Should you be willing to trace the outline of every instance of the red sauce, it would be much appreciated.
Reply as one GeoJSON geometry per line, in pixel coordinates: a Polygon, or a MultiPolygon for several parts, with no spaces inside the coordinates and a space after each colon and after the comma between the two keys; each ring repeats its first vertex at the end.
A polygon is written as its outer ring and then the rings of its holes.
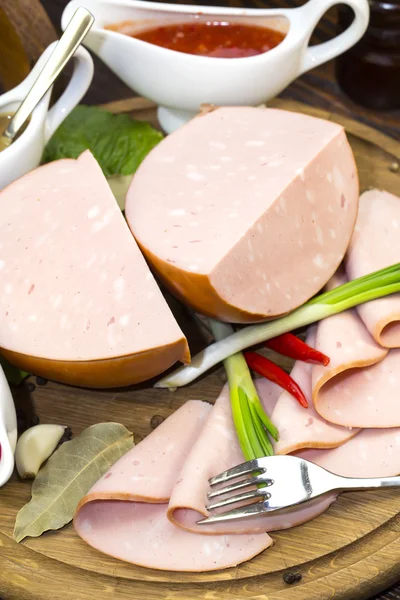
{"type": "Polygon", "coordinates": [[[136,38],[158,46],[189,54],[223,58],[240,58],[258,55],[270,50],[284,40],[285,34],[268,28],[259,26],[221,21],[211,21],[207,22],[201,22],[167,25],[131,35],[136,38]]]}

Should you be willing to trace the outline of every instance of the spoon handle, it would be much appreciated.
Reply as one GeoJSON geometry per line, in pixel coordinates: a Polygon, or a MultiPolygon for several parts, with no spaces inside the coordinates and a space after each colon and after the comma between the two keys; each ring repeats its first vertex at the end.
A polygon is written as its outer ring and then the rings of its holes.
{"type": "Polygon", "coordinates": [[[4,135],[12,140],[26,121],[38,103],[46,93],[74,53],[90,29],[94,21],[93,15],[83,7],[79,7],[74,14],[60,39],[29,92],[10,121],[4,135]]]}

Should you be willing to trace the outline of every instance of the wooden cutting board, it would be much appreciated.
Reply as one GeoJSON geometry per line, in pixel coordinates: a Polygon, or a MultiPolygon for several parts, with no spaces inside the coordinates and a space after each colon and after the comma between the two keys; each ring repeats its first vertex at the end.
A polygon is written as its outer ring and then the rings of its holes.
{"type": "MultiPolygon", "coordinates": [[[[71,526],[18,544],[13,541],[12,534],[16,513],[30,499],[30,483],[21,481],[15,476],[0,492],[0,596],[7,600],[55,600],[112,599],[149,600],[174,599],[233,600],[255,598],[259,600],[300,600],[355,599],[368,598],[400,580],[400,493],[396,490],[343,495],[327,512],[311,522],[288,531],[273,533],[274,546],[251,561],[235,568],[213,573],[174,573],[139,568],[102,555],[85,544],[74,532],[71,526]],[[289,573],[301,574],[301,580],[291,585],[285,583],[284,576],[289,573]]],[[[168,416],[188,399],[200,399],[213,402],[219,394],[224,378],[223,369],[219,368],[193,384],[174,393],[164,390],[154,390],[148,383],[129,389],[105,391],[87,390],[51,383],[37,387],[30,393],[25,385],[14,390],[17,405],[26,415],[37,414],[42,422],[67,424],[75,435],[91,424],[109,420],[121,422],[134,432],[137,442],[152,431],[151,420],[154,415],[168,416]]],[[[275,100],[273,105],[314,115],[341,123],[345,126],[357,160],[362,190],[372,186],[400,194],[400,144],[363,124],[291,101],[275,100]]],[[[157,123],[154,106],[146,100],[136,98],[110,104],[107,108],[115,112],[129,112],[137,118],[157,123]]],[[[173,308],[195,352],[204,344],[201,334],[183,307],[172,300],[173,308]]]]}

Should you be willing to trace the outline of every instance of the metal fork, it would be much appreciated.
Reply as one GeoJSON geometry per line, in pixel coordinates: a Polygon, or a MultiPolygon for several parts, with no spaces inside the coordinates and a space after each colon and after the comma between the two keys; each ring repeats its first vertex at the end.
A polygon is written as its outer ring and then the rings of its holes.
{"type": "Polygon", "coordinates": [[[207,499],[213,501],[205,508],[213,514],[197,523],[208,524],[269,514],[276,511],[289,511],[298,505],[333,492],[357,491],[388,487],[400,487],[400,476],[381,478],[353,478],[338,476],[315,464],[295,456],[271,456],[249,461],[232,468],[209,480],[211,488],[207,499]],[[239,507],[220,513],[218,509],[238,503],[239,507]],[[227,485],[220,485],[233,481],[227,485]]]}

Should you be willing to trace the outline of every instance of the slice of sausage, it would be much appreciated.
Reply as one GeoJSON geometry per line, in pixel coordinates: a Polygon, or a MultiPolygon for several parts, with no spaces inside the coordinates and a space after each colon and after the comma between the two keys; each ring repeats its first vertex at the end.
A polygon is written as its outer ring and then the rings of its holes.
{"type": "Polygon", "coordinates": [[[347,477],[379,477],[394,476],[400,474],[400,453],[398,449],[400,445],[400,428],[391,429],[365,429],[341,446],[333,449],[313,449],[303,450],[296,455],[315,463],[332,472],[347,477]]]}
{"type": "MultiPolygon", "coordinates": [[[[316,412],[312,399],[312,372],[314,368],[319,368],[321,376],[328,367],[321,367],[300,361],[296,361],[290,375],[298,384],[307,398],[309,405],[306,411],[286,390],[280,394],[275,407],[271,415],[271,419],[279,431],[279,440],[274,445],[275,454],[288,454],[304,448],[332,448],[343,444],[349,439],[357,434],[358,429],[354,428],[350,429],[332,424],[324,419],[316,412]]],[[[314,326],[310,330],[307,336],[307,342],[310,346],[315,347],[316,327],[314,326]]],[[[262,388],[258,387],[261,400],[263,400],[262,388]]]]}
{"type": "Polygon", "coordinates": [[[0,192],[0,352],[13,363],[29,372],[66,383],[97,387],[129,385],[155,376],[179,360],[187,361],[189,357],[187,342],[174,318],[129,230],[99,166],[88,150],[76,160],[64,159],[41,167],[29,173],[0,192]]]}
{"type": "MultiPolygon", "coordinates": [[[[89,545],[104,553],[134,564],[161,570],[186,571],[212,571],[234,566],[252,558],[272,544],[271,538],[265,533],[257,535],[219,535],[207,536],[187,532],[172,524],[167,518],[167,503],[180,470],[198,436],[202,434],[204,421],[212,408],[206,402],[189,401],[164,422],[144,440],[125,455],[99,480],[80,503],[74,521],[75,530],[89,545]]],[[[192,473],[191,482],[196,481],[196,474],[192,473]]]]}
{"type": "MultiPolygon", "coordinates": [[[[193,532],[207,536],[218,534],[259,534],[297,526],[314,518],[324,512],[335,499],[335,494],[309,504],[297,507],[283,514],[279,512],[249,519],[222,522],[206,525],[197,525],[198,520],[210,514],[206,511],[207,495],[209,488],[208,479],[227,469],[231,468],[243,462],[244,460],[237,438],[233,422],[229,397],[229,389],[227,384],[222,391],[206,421],[201,433],[193,445],[183,465],[171,495],[167,515],[171,522],[187,531],[193,532]]],[[[281,390],[271,382],[257,379],[256,384],[263,401],[266,412],[271,413],[281,390]]],[[[223,512],[227,507],[215,511],[223,512]]]]}
{"type": "MultiPolygon", "coordinates": [[[[315,384],[313,390],[315,407],[319,414],[329,422],[345,427],[374,428],[400,428],[399,390],[400,380],[400,349],[393,349],[381,360],[367,366],[370,355],[367,347],[361,346],[354,351],[358,353],[356,361],[347,360],[336,363],[336,370],[331,370],[327,377],[315,384]]],[[[350,347],[350,353],[355,349],[350,347]]]]}
{"type": "Polygon", "coordinates": [[[244,107],[229,107],[218,109],[196,118],[161,142],[144,160],[133,178],[126,200],[126,214],[129,225],[145,255],[167,287],[179,298],[203,314],[231,322],[253,322],[284,313],[296,308],[322,288],[341,262],[352,234],[358,206],[358,182],[354,158],[342,127],[334,123],[287,111],[244,107]]]}
{"type": "Polygon", "coordinates": [[[107,473],[97,481],[81,502],[80,506],[98,499],[131,500],[156,503],[161,502],[168,502],[173,488],[177,479],[177,473],[183,464],[192,446],[202,431],[205,423],[212,409],[211,405],[206,402],[190,400],[173,413],[137,445],[122,457],[118,461],[107,473]],[[161,474],[159,478],[155,477],[155,471],[161,474]]]}
{"type": "MultiPolygon", "coordinates": [[[[361,195],[358,215],[355,230],[346,257],[346,271],[349,278],[353,279],[400,262],[400,198],[384,191],[376,190],[370,190],[361,195]]],[[[389,348],[400,348],[400,293],[392,296],[372,301],[358,306],[357,310],[361,318],[375,340],[382,345],[389,348]]]]}
{"type": "MultiPolygon", "coordinates": [[[[331,358],[328,366],[312,365],[312,385],[314,406],[319,415],[331,423],[352,428],[387,428],[400,426],[399,394],[397,390],[399,380],[400,350],[394,349],[389,352],[375,341],[362,322],[354,308],[320,321],[317,327],[316,348],[331,358]]],[[[329,287],[333,287],[344,280],[341,273],[329,287]]]]}

